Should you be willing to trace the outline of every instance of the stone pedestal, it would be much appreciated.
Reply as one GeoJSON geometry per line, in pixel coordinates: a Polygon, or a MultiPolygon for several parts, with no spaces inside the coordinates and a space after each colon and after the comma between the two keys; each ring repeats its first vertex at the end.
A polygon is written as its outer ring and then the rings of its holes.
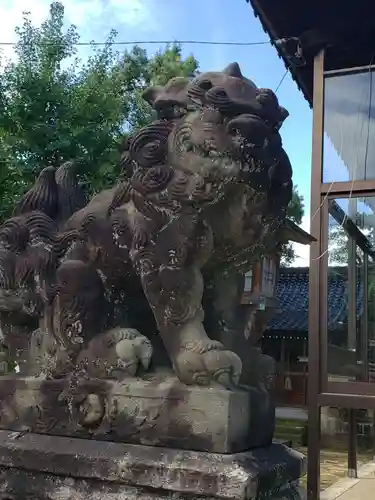
{"type": "Polygon", "coordinates": [[[120,382],[116,381],[95,379],[81,380],[77,386],[71,387],[66,379],[56,380],[45,380],[30,378],[0,377],[0,429],[55,435],[156,446],[221,453],[231,453],[268,445],[272,442],[275,413],[273,399],[268,391],[256,388],[238,388],[227,390],[221,386],[203,387],[185,386],[173,375],[153,374],[143,379],[128,378],[120,382]]]}
{"type": "Polygon", "coordinates": [[[15,500],[35,499],[82,500],[89,498],[96,500],[158,500],[170,498],[186,500],[190,498],[254,500],[294,500],[302,498],[298,491],[297,482],[305,469],[305,461],[302,455],[280,444],[273,444],[266,448],[259,448],[247,452],[228,455],[179,450],[175,449],[52,436],[0,431],[0,497],[15,500]]]}

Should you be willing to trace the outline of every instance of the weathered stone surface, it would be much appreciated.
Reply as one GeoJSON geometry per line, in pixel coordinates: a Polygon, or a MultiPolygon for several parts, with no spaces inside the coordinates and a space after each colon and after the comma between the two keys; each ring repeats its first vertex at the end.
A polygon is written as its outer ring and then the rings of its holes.
{"type": "MultiPolygon", "coordinates": [[[[71,478],[63,478],[46,474],[27,472],[23,470],[0,468],[0,495],[5,495],[4,499],[19,500],[85,500],[89,499],[94,500],[147,500],[182,499],[201,500],[202,496],[190,494],[183,496],[178,494],[133,487],[122,484],[103,482],[98,482],[94,480],[83,480],[71,478]]],[[[294,483],[287,483],[277,492],[270,492],[258,498],[264,500],[306,500],[305,492],[294,483]]],[[[216,498],[206,496],[202,498],[216,498]]]]}
{"type": "Polygon", "coordinates": [[[288,498],[287,494],[297,490],[293,484],[304,472],[305,462],[302,455],[282,445],[274,444],[269,447],[232,455],[213,454],[144,446],[102,442],[32,434],[20,435],[0,430],[0,491],[3,496],[12,495],[15,500],[34,498],[39,499],[79,500],[85,498],[121,499],[125,498],[156,499],[170,497],[173,493],[175,498],[193,498],[198,497],[232,499],[281,499],[288,498]]]}
{"type": "Polygon", "coordinates": [[[48,381],[32,378],[18,378],[4,377],[0,379],[0,428],[11,430],[28,430],[32,432],[116,441],[222,453],[242,451],[257,446],[266,446],[272,442],[274,407],[268,391],[254,388],[228,390],[219,385],[209,387],[187,386],[179,381],[175,375],[162,373],[144,378],[129,378],[119,381],[84,379],[76,386],[70,387],[65,379],[48,381]]]}
{"type": "MultiPolygon", "coordinates": [[[[62,378],[83,370],[94,379],[117,378],[142,372],[159,363],[152,355],[154,333],[160,337],[166,356],[177,377],[186,384],[208,386],[217,383],[229,388],[240,382],[242,359],[220,341],[230,326],[243,291],[243,274],[262,258],[280,253],[284,239],[286,210],[292,195],[292,167],[283,146],[279,129],[288,115],[272,90],[258,87],[242,74],[238,63],[232,63],[222,71],[200,73],[194,78],[173,78],[164,86],[147,89],[143,97],[154,109],[156,120],[124,137],[121,147],[121,176],[113,187],[96,194],[87,204],[79,183],[78,165],[70,161],[58,166],[47,166],[15,206],[13,215],[0,226],[0,318],[4,345],[0,345],[19,366],[23,375],[62,378]],[[215,322],[209,326],[204,313],[209,309],[215,310],[215,322]],[[143,320],[144,313],[152,318],[147,326],[143,320]]],[[[238,331],[242,334],[247,322],[245,317],[238,331]]]]}
{"type": "Polygon", "coordinates": [[[282,498],[301,473],[302,457],[281,445],[271,445],[274,426],[274,404],[272,394],[273,362],[255,351],[249,354],[247,339],[242,338],[251,310],[240,311],[245,272],[263,257],[279,255],[284,241],[286,210],[292,195],[292,169],[278,130],[288,115],[272,91],[256,87],[234,62],[222,71],[202,73],[193,79],[173,78],[163,87],[148,88],[143,97],[155,110],[155,121],[125,137],[121,149],[122,173],[116,185],[95,195],[87,204],[80,186],[76,163],[70,161],[56,168],[48,165],[14,208],[13,216],[0,225],[0,372],[5,373],[8,360],[18,365],[20,377],[0,377],[0,430],[0,452],[3,498],[29,499],[138,498],[192,497],[250,499],[282,498]],[[167,367],[174,373],[160,373],[167,367]],[[243,371],[245,362],[252,367],[243,371]]]}

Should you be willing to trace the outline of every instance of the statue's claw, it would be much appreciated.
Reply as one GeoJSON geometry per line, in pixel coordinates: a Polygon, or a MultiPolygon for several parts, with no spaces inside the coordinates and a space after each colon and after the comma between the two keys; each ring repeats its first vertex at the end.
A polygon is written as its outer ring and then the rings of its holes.
{"type": "Polygon", "coordinates": [[[242,363],[239,357],[231,351],[225,349],[221,342],[209,341],[201,341],[187,344],[181,349],[174,362],[175,369],[181,381],[189,385],[209,385],[214,381],[228,388],[232,387],[238,383],[242,372],[242,363]]]}
{"type": "Polygon", "coordinates": [[[115,348],[118,359],[118,368],[122,371],[131,376],[135,376],[140,365],[146,370],[149,368],[153,351],[151,343],[149,339],[134,329],[127,328],[125,329],[121,329],[119,333],[119,338],[115,348]]]}

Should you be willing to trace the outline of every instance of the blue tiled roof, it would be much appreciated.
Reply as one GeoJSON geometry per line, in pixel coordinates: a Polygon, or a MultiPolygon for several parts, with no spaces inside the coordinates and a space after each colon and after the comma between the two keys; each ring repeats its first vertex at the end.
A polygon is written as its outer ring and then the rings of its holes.
{"type": "MultiPolygon", "coordinates": [[[[269,321],[267,329],[268,333],[271,334],[276,331],[298,332],[307,335],[308,325],[308,300],[309,268],[289,268],[281,269],[277,286],[277,297],[279,304],[279,309],[276,315],[269,321]]],[[[347,305],[347,279],[344,273],[346,268],[330,268],[328,280],[328,326],[329,330],[336,330],[347,321],[348,312],[347,305]]],[[[357,280],[357,316],[361,313],[363,297],[363,287],[359,280],[357,280]]]]}

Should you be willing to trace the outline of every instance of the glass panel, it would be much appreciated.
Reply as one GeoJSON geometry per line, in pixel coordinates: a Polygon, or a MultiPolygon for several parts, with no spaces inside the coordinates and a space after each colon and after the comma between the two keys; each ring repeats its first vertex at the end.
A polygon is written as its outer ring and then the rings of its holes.
{"type": "MultiPolygon", "coordinates": [[[[347,475],[348,463],[349,440],[350,424],[350,414],[355,417],[354,425],[351,427],[356,429],[356,435],[353,441],[357,440],[357,454],[358,468],[368,462],[372,460],[373,452],[373,410],[361,409],[352,410],[341,407],[321,407],[321,439],[324,444],[320,452],[321,480],[320,479],[321,490],[327,488],[341,476],[347,475]]],[[[345,498],[350,498],[355,499],[355,495],[345,498]]]]}
{"type": "Polygon", "coordinates": [[[327,313],[328,326],[327,366],[329,381],[354,381],[371,382],[375,381],[375,270],[374,259],[375,255],[374,238],[375,216],[375,197],[329,200],[328,249],[328,274],[327,313]]]}
{"type": "Polygon", "coordinates": [[[375,179],[375,79],[372,70],[366,72],[325,77],[324,114],[323,163],[323,182],[359,180],[375,179]]]}

